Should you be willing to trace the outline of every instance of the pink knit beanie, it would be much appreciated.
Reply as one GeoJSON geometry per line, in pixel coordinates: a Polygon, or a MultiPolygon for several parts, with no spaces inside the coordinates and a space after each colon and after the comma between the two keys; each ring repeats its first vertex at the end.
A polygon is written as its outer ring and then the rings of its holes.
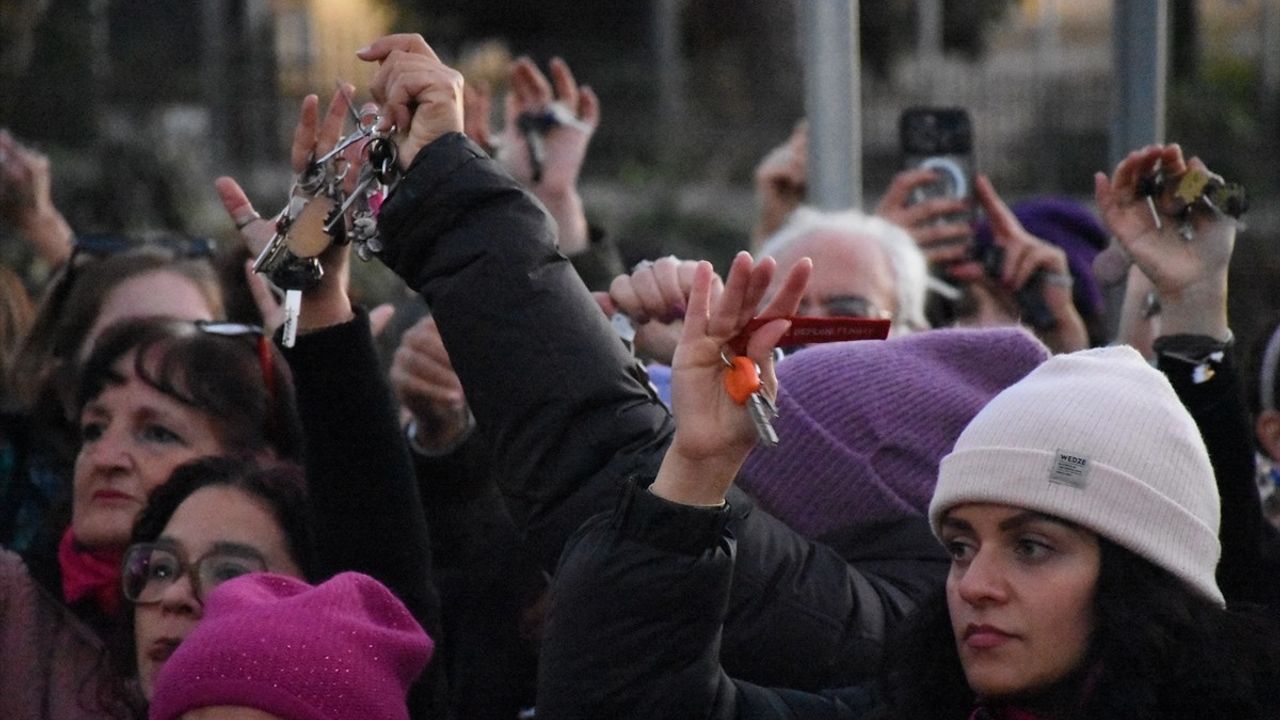
{"type": "Polygon", "coordinates": [[[171,656],[156,679],[149,717],[153,720],[171,720],[190,710],[214,706],[241,706],[265,711],[289,720],[408,719],[405,695],[432,655],[433,643],[397,598],[375,579],[356,573],[343,573],[315,587],[290,577],[261,573],[238,577],[219,586],[208,597],[200,623],[171,656]]]}
{"type": "Polygon", "coordinates": [[[1017,328],[934,330],[881,341],[861,341],[811,347],[786,358],[779,365],[779,415],[773,422],[780,439],[777,448],[756,447],[745,463],[736,482],[766,509],[801,534],[811,538],[861,522],[925,515],[936,482],[939,460],[950,451],[962,429],[992,397],[1027,374],[1049,356],[1046,348],[1027,332],[1017,328]]]}

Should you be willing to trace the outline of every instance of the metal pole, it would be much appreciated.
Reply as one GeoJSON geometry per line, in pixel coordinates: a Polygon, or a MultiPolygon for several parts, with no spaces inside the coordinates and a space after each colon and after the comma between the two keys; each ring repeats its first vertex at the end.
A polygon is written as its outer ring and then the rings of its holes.
{"type": "MultiPolygon", "coordinates": [[[[664,138],[682,138],[686,113],[685,95],[686,73],[680,46],[680,18],[685,0],[659,0],[653,6],[658,79],[659,126],[664,138]]],[[[676,159],[680,149],[680,143],[675,142],[662,143],[664,158],[669,161],[676,159]]]]}
{"type": "Polygon", "coordinates": [[[861,206],[862,185],[860,91],[860,62],[858,44],[858,0],[805,0],[799,4],[802,56],[804,60],[805,104],[809,127],[808,168],[808,201],[819,208],[831,210],[861,206]]]}
{"type": "Polygon", "coordinates": [[[1113,69],[1115,80],[1112,102],[1112,118],[1109,154],[1112,167],[1130,151],[1151,143],[1163,142],[1168,53],[1168,2],[1145,0],[1118,0],[1114,3],[1113,32],[1113,69]]]}

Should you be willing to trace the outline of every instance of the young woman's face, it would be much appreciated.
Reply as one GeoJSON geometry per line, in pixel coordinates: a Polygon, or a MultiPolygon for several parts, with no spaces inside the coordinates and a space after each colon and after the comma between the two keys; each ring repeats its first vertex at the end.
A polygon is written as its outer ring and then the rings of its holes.
{"type": "Polygon", "coordinates": [[[134,354],[122,357],[113,368],[124,381],[118,384],[108,384],[98,396],[85,405],[80,417],[82,444],[75,463],[72,528],[77,539],[87,547],[126,547],[134,520],[154,488],[166,481],[176,466],[200,457],[226,453],[212,416],[177,401],[142,382],[134,372],[134,354]]]}
{"type": "Polygon", "coordinates": [[[1048,688],[1081,666],[1085,658],[1094,628],[1094,598],[1102,557],[1096,534],[1046,515],[1004,505],[975,503],[956,506],[942,520],[942,538],[954,560],[945,586],[954,638],[968,684],[981,697],[1003,697],[1032,695],[1048,688]]]}
{"type": "Polygon", "coordinates": [[[246,567],[248,557],[267,571],[301,578],[302,573],[289,551],[285,534],[263,502],[241,490],[223,485],[205,487],[193,493],[178,506],[157,542],[191,565],[199,564],[205,557],[210,568],[193,583],[196,567],[168,568],[161,580],[164,589],[157,603],[135,605],[135,642],[140,684],[145,695],[150,698],[156,675],[172,653],[202,618],[202,600],[217,584],[240,573],[233,569],[246,567]]]}

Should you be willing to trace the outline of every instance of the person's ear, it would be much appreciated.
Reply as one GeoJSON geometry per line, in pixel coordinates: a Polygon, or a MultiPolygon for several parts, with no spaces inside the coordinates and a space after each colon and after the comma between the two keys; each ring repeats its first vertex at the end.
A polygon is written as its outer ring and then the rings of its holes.
{"type": "Polygon", "coordinates": [[[1263,410],[1258,416],[1255,422],[1255,432],[1259,448],[1272,459],[1280,461],[1280,411],[1274,410],[1263,410]]]}

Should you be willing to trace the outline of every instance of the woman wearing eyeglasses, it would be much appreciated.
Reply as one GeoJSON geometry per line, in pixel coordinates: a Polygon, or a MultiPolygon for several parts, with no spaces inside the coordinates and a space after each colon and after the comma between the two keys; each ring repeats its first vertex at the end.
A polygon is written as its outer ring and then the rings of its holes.
{"type": "Polygon", "coordinates": [[[155,678],[174,650],[200,621],[204,599],[219,583],[252,572],[271,572],[313,581],[317,579],[313,523],[302,473],[288,464],[260,465],[250,461],[213,457],[182,466],[151,497],[132,534],[133,541],[123,561],[123,588],[125,599],[133,603],[132,633],[125,633],[118,657],[122,677],[136,677],[143,695],[149,699],[155,678]]]}
{"type": "Polygon", "coordinates": [[[25,554],[25,564],[9,551],[0,551],[0,562],[6,575],[0,620],[0,645],[6,661],[0,664],[0,716],[98,717],[112,710],[116,716],[128,716],[108,691],[101,639],[119,631],[128,610],[120,600],[120,564],[133,524],[150,496],[180,464],[205,456],[246,453],[265,458],[299,461],[302,457],[302,435],[290,373],[278,351],[262,337],[239,326],[212,325],[154,318],[126,322],[105,332],[86,362],[78,395],[81,446],[76,458],[68,518],[63,518],[54,543],[25,554]]]}
{"type": "MultiPolygon", "coordinates": [[[[431,630],[438,621],[438,602],[430,578],[430,554],[425,521],[391,393],[379,368],[367,314],[353,307],[337,271],[304,299],[297,345],[284,354],[252,328],[154,319],[138,320],[111,328],[98,340],[82,371],[77,415],[83,441],[77,456],[71,513],[58,530],[58,542],[45,553],[29,553],[25,567],[9,553],[0,553],[0,571],[14,581],[1,586],[0,607],[16,597],[30,608],[25,615],[0,613],[0,646],[7,655],[0,665],[0,717],[97,717],[108,710],[129,713],[103,701],[101,637],[117,632],[126,617],[120,602],[120,564],[134,523],[151,493],[181,464],[204,456],[248,453],[260,459],[293,461],[305,466],[316,516],[320,573],[357,570],[377,578],[397,594],[422,625],[431,630]]],[[[432,686],[419,683],[410,695],[415,717],[431,716],[432,686]]],[[[310,114],[311,147],[320,148],[314,112],[310,114]]]]}

